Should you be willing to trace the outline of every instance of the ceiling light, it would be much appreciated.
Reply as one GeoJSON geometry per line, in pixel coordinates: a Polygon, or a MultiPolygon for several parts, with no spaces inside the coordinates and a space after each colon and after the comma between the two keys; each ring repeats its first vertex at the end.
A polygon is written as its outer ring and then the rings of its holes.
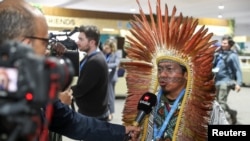
{"type": "Polygon", "coordinates": [[[219,4],[218,9],[224,9],[224,5],[220,5],[219,4]]]}
{"type": "Polygon", "coordinates": [[[137,10],[135,8],[131,8],[130,11],[131,12],[135,12],[137,10]]]}
{"type": "Polygon", "coordinates": [[[223,17],[220,13],[218,16],[218,18],[222,18],[223,17]]]}

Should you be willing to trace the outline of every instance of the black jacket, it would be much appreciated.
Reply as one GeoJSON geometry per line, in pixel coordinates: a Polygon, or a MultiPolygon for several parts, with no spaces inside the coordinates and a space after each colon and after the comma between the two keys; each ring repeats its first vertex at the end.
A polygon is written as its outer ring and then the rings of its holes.
{"type": "MultiPolygon", "coordinates": [[[[80,75],[78,79],[76,86],[72,86],[73,94],[76,103],[79,109],[79,112],[85,115],[93,117],[98,117],[108,112],[108,97],[107,93],[108,81],[108,67],[104,56],[102,52],[96,52],[96,53],[89,56],[87,56],[87,59],[82,68],[80,68],[80,75]]],[[[83,62],[81,60],[80,64],[83,62]]]]}

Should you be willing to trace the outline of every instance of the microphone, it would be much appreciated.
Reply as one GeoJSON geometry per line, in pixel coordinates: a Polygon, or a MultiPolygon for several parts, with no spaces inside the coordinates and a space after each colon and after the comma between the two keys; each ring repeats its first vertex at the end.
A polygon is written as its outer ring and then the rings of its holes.
{"type": "MultiPolygon", "coordinates": [[[[135,126],[139,126],[139,125],[147,114],[149,114],[152,110],[152,109],[156,104],[157,98],[155,94],[148,92],[146,92],[140,99],[138,103],[137,110],[138,108],[138,112],[135,120],[132,125],[135,126]]],[[[125,136],[124,141],[127,141],[131,139],[131,135],[130,135],[131,133],[130,132],[125,136]]]]}
{"type": "Polygon", "coordinates": [[[156,103],[156,99],[157,99],[155,94],[148,92],[146,92],[140,99],[137,107],[138,111],[137,116],[134,122],[133,121],[133,126],[138,126],[141,122],[145,116],[151,112],[154,105],[155,107],[156,103]]]}

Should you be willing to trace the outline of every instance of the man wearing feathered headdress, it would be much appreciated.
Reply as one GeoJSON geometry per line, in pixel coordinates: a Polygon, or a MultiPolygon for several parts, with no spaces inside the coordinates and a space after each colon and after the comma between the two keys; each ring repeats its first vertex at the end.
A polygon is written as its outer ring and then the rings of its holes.
{"type": "Polygon", "coordinates": [[[190,17],[176,16],[176,8],[174,7],[172,11],[171,17],[167,17],[169,13],[167,5],[165,5],[165,16],[162,16],[160,0],[157,0],[156,9],[156,16],[153,15],[151,6],[149,1],[149,5],[150,15],[149,13],[150,22],[147,18],[142,9],[138,0],[137,0],[140,10],[140,18],[135,15],[135,20],[131,22],[132,29],[130,29],[132,36],[127,36],[130,47],[126,48],[127,57],[126,61],[121,62],[122,67],[126,69],[126,78],[128,91],[123,112],[123,119],[124,124],[133,124],[137,111],[136,106],[143,93],[148,92],[156,94],[157,98],[157,104],[149,115],[146,116],[141,125],[144,128],[140,138],[141,141],[166,141],[177,140],[181,141],[185,140],[207,140],[207,134],[208,124],[228,124],[225,117],[224,112],[215,100],[215,92],[214,77],[212,71],[212,65],[213,55],[216,48],[212,45],[217,41],[210,41],[213,34],[208,32],[208,29],[203,26],[197,30],[198,21],[190,17]]]}

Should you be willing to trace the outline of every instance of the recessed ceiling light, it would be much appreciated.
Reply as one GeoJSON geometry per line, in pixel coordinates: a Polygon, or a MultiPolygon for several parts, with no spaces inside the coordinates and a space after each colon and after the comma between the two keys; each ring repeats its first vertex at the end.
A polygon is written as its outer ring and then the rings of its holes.
{"type": "Polygon", "coordinates": [[[135,8],[131,8],[130,11],[131,12],[135,12],[137,10],[135,8]]]}
{"type": "Polygon", "coordinates": [[[218,9],[224,9],[224,5],[220,5],[219,4],[218,9]]]}
{"type": "Polygon", "coordinates": [[[218,18],[222,18],[223,17],[220,13],[218,16],[218,18]]]}

